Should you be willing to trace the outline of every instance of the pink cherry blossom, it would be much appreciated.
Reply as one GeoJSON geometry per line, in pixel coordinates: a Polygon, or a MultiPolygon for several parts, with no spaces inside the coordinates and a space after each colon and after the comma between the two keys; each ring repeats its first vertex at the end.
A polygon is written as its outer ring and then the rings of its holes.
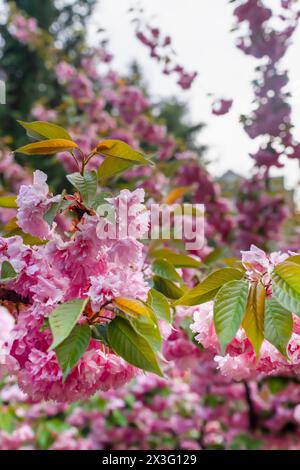
{"type": "Polygon", "coordinates": [[[49,189],[46,183],[47,177],[44,173],[39,170],[35,170],[33,184],[29,186],[22,185],[17,199],[18,206],[17,217],[18,225],[22,228],[24,232],[40,238],[45,239],[50,236],[50,230],[49,226],[43,217],[52,204],[58,202],[60,196],[53,197],[49,196],[49,189]]]}
{"type": "Polygon", "coordinates": [[[221,99],[219,100],[218,100],[213,103],[212,112],[214,115],[218,116],[226,114],[229,112],[232,106],[233,102],[232,100],[221,99]]]}

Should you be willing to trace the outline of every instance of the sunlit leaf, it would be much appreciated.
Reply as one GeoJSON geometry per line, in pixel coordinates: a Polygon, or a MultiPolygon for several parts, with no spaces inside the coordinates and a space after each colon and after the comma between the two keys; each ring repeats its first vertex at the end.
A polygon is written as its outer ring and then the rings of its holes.
{"type": "Polygon", "coordinates": [[[141,153],[133,149],[126,143],[119,140],[104,140],[98,144],[97,149],[96,147],[97,152],[109,157],[115,157],[121,159],[127,160],[142,164],[148,165],[152,163],[144,157],[141,153]]]}
{"type": "Polygon", "coordinates": [[[65,139],[71,141],[73,140],[67,131],[61,127],[55,124],[44,121],[40,121],[26,122],[20,120],[16,121],[24,128],[26,129],[28,136],[34,138],[32,139],[40,140],[44,138],[51,139],[65,139]]]}
{"type": "Polygon", "coordinates": [[[142,302],[138,300],[118,297],[119,298],[115,298],[113,302],[115,306],[116,306],[121,310],[126,313],[134,317],[145,316],[145,317],[149,317],[150,316],[150,312],[148,307],[142,302]]]}
{"type": "Polygon", "coordinates": [[[29,155],[43,155],[54,154],[63,151],[70,150],[74,148],[78,148],[78,145],[74,142],[70,140],[62,139],[50,139],[43,141],[37,142],[23,146],[15,150],[15,152],[23,153],[29,155]]]}
{"type": "Polygon", "coordinates": [[[122,159],[120,158],[116,158],[106,157],[100,166],[98,170],[98,178],[102,180],[105,179],[113,177],[122,172],[127,170],[132,167],[136,164],[136,162],[122,159]]]}
{"type": "Polygon", "coordinates": [[[183,196],[191,190],[191,186],[184,186],[182,187],[174,188],[165,198],[163,202],[166,204],[173,204],[175,201],[183,196]]]}
{"type": "Polygon", "coordinates": [[[3,196],[1,197],[0,198],[0,207],[7,208],[17,208],[18,206],[16,201],[17,197],[15,196],[3,196]]]}
{"type": "Polygon", "coordinates": [[[254,349],[257,359],[259,358],[260,351],[261,345],[264,339],[264,317],[265,305],[266,291],[264,286],[259,282],[257,283],[252,283],[250,287],[247,304],[246,311],[242,324],[247,336],[251,343],[254,349]]]}
{"type": "Polygon", "coordinates": [[[296,254],[298,255],[293,255],[289,257],[284,261],[288,262],[286,261],[290,262],[293,262],[297,264],[300,264],[300,254],[296,254]]]}
{"type": "Polygon", "coordinates": [[[151,256],[155,258],[161,258],[165,259],[174,265],[175,267],[198,268],[202,263],[196,259],[191,256],[183,254],[173,252],[172,250],[168,249],[158,249],[160,250],[155,250],[151,252],[151,256]]]}
{"type": "Polygon", "coordinates": [[[235,280],[241,280],[244,276],[244,272],[230,267],[217,270],[210,274],[210,275],[194,288],[189,291],[173,305],[184,305],[189,306],[198,305],[214,299],[218,291],[222,286],[228,282],[235,280]]]}

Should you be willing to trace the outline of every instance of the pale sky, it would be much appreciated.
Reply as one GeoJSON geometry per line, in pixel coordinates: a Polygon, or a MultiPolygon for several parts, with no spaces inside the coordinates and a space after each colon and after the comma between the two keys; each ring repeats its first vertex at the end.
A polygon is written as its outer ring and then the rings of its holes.
{"type": "MultiPolygon", "coordinates": [[[[175,77],[163,75],[158,63],[149,57],[147,48],[139,43],[134,36],[134,27],[130,22],[131,17],[127,12],[133,0],[101,0],[92,18],[91,41],[94,41],[94,27],[105,27],[110,43],[110,48],[115,58],[114,64],[117,69],[124,73],[134,58],[142,66],[145,78],[153,97],[164,97],[174,95],[181,99],[188,101],[191,111],[191,116],[195,122],[201,121],[207,124],[199,139],[210,147],[208,155],[212,162],[209,168],[213,174],[220,175],[230,168],[243,175],[249,175],[252,165],[252,161],[248,154],[257,148],[258,142],[252,141],[244,131],[239,121],[240,114],[249,112],[253,95],[251,84],[256,64],[256,60],[243,54],[234,46],[234,34],[229,32],[233,24],[232,5],[226,0],[140,0],[148,16],[154,15],[154,24],[161,28],[164,34],[170,34],[180,63],[189,71],[198,71],[198,77],[189,91],[183,91],[175,84],[175,77]],[[234,98],[234,105],[229,114],[217,117],[211,114],[211,98],[207,97],[208,91],[219,97],[234,98]]],[[[293,43],[283,63],[290,72],[290,89],[294,95],[292,101],[294,122],[297,126],[295,135],[300,139],[300,78],[299,58],[300,54],[300,27],[294,36],[293,43]]],[[[299,178],[299,167],[297,161],[289,161],[284,170],[276,170],[274,174],[285,174],[288,187],[295,186],[299,178]]],[[[278,0],[266,0],[272,4],[278,0]]]]}

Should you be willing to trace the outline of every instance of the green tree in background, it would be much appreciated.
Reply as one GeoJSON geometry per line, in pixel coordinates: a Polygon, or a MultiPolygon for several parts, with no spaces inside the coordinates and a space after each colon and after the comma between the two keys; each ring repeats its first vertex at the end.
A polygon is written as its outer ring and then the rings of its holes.
{"type": "Polygon", "coordinates": [[[206,124],[202,123],[195,123],[191,122],[189,114],[189,107],[188,103],[183,102],[174,97],[167,99],[163,99],[158,105],[158,115],[161,120],[166,123],[169,132],[173,134],[177,138],[181,140],[185,143],[185,146],[197,153],[199,157],[202,157],[206,149],[204,145],[199,144],[197,140],[199,134],[206,124]]]}
{"type": "MultiPolygon", "coordinates": [[[[6,81],[6,105],[0,107],[0,136],[11,136],[16,146],[21,145],[24,141],[24,134],[20,126],[16,123],[16,119],[27,119],[34,102],[46,95],[49,103],[54,107],[61,102],[61,90],[52,70],[47,65],[47,60],[41,54],[16,40],[9,32],[6,24],[0,24],[0,75],[6,81]]],[[[4,7],[16,8],[27,15],[36,19],[39,27],[45,31],[45,35],[49,35],[49,39],[57,43],[65,55],[75,63],[78,59],[82,43],[85,38],[86,24],[95,6],[96,0],[77,0],[73,2],[61,1],[60,3],[53,0],[3,0],[4,7]]]]}

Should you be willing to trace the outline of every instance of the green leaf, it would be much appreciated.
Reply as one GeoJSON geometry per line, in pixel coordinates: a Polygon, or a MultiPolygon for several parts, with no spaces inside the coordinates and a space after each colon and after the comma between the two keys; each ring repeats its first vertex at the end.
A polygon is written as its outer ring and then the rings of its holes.
{"type": "Polygon", "coordinates": [[[236,281],[234,280],[227,283],[218,291],[214,304],[214,323],[216,331],[221,347],[222,354],[224,354],[227,346],[235,336],[240,326],[245,313],[248,293],[248,281],[236,281]]]}
{"type": "Polygon", "coordinates": [[[162,258],[168,261],[174,265],[175,267],[188,268],[197,268],[202,265],[202,263],[194,258],[190,256],[182,254],[176,253],[168,249],[159,249],[161,250],[156,250],[151,253],[151,255],[155,258],[162,258]]]}
{"type": "Polygon", "coordinates": [[[148,341],[142,335],[138,333],[127,319],[117,316],[108,326],[108,338],[110,346],[114,352],[125,359],[129,363],[143,370],[155,373],[160,376],[163,376],[156,358],[155,354],[148,341]]]}
{"type": "Polygon", "coordinates": [[[18,206],[16,201],[17,197],[15,196],[3,196],[1,197],[0,198],[0,207],[7,208],[17,208],[18,206]]]}
{"type": "Polygon", "coordinates": [[[185,194],[191,191],[192,187],[190,186],[184,186],[180,187],[177,187],[173,188],[169,194],[164,198],[163,202],[166,204],[173,204],[177,199],[181,199],[185,194]]]}
{"type": "Polygon", "coordinates": [[[69,429],[69,427],[68,423],[63,420],[60,419],[62,418],[58,418],[54,417],[56,418],[47,419],[46,422],[47,429],[53,434],[57,435],[64,431],[65,430],[69,429]]]}
{"type": "Polygon", "coordinates": [[[76,299],[61,304],[57,306],[49,316],[49,322],[53,337],[53,342],[49,349],[50,350],[54,349],[66,339],[69,335],[79,319],[84,309],[88,299],[76,299]]]}
{"type": "Polygon", "coordinates": [[[69,335],[55,350],[57,357],[59,363],[63,373],[63,381],[65,381],[67,377],[72,370],[76,365],[83,355],[87,348],[89,344],[91,336],[90,328],[88,324],[82,324],[75,326],[69,335]]]}
{"type": "Polygon", "coordinates": [[[64,190],[61,195],[61,197],[59,201],[55,203],[54,202],[45,214],[44,213],[43,219],[47,222],[50,227],[52,227],[53,221],[57,214],[63,211],[69,207],[72,203],[74,201],[64,199],[66,193],[64,190]]]}
{"type": "Polygon", "coordinates": [[[104,140],[98,144],[97,149],[96,147],[97,152],[103,155],[110,157],[114,157],[142,164],[147,165],[151,164],[151,161],[147,160],[140,152],[134,150],[126,143],[119,140],[104,140]]]}
{"type": "MultiPolygon", "coordinates": [[[[273,274],[272,278],[273,282],[272,289],[272,294],[273,296],[283,307],[297,315],[300,316],[300,301],[298,301],[291,297],[283,290],[277,284],[277,280],[275,284],[276,275],[273,274]]],[[[281,281],[279,277],[278,279],[278,283],[282,282],[281,281]]]]}
{"type": "Polygon", "coordinates": [[[115,224],[116,220],[116,213],[114,205],[108,202],[103,202],[103,205],[98,205],[97,209],[96,210],[98,216],[105,219],[107,221],[112,224],[115,224]]]}
{"type": "Polygon", "coordinates": [[[4,237],[6,238],[14,236],[19,236],[23,239],[23,243],[26,245],[32,246],[37,245],[41,245],[45,244],[49,241],[47,240],[42,240],[29,234],[24,233],[22,229],[18,227],[14,229],[5,233],[4,237]]]}
{"type": "Polygon", "coordinates": [[[155,275],[153,278],[154,288],[161,293],[167,297],[171,299],[178,299],[182,297],[185,291],[178,287],[172,282],[155,275]]]}
{"type": "Polygon", "coordinates": [[[70,136],[66,130],[59,126],[55,124],[44,121],[34,121],[28,123],[20,120],[16,121],[24,128],[25,128],[29,137],[39,140],[42,140],[43,138],[52,139],[61,139],[72,140],[71,136],[70,136]]]}
{"type": "Polygon", "coordinates": [[[114,426],[112,427],[119,426],[124,427],[128,425],[128,421],[126,417],[119,409],[115,409],[111,411],[111,412],[107,419],[108,419],[109,425],[114,426]]]}
{"type": "Polygon", "coordinates": [[[0,281],[7,281],[11,280],[16,279],[17,275],[17,274],[10,262],[5,260],[2,264],[1,267],[1,277],[0,281]]]}
{"type": "Polygon", "coordinates": [[[58,201],[57,203],[53,203],[49,209],[46,212],[43,217],[43,219],[47,222],[50,227],[52,227],[53,222],[59,210],[59,206],[60,204],[58,201]]]}
{"type": "Polygon", "coordinates": [[[49,319],[47,318],[45,318],[42,325],[39,329],[40,332],[42,332],[49,328],[50,327],[49,323],[49,319]]]}
{"type": "Polygon", "coordinates": [[[37,426],[36,432],[35,430],[36,437],[36,441],[38,449],[47,450],[55,440],[55,438],[47,428],[47,427],[46,423],[42,422],[37,426]]]}
{"type": "Polygon", "coordinates": [[[203,351],[204,348],[202,346],[199,342],[195,340],[195,333],[192,331],[191,326],[193,322],[193,321],[192,317],[188,316],[186,316],[181,320],[180,325],[180,329],[182,329],[186,334],[189,339],[199,350],[203,351]]]}
{"type": "Polygon", "coordinates": [[[273,395],[277,394],[283,390],[288,386],[290,382],[288,377],[276,377],[270,376],[272,377],[268,377],[263,381],[266,381],[268,385],[270,390],[273,395]]]}
{"type": "Polygon", "coordinates": [[[91,209],[92,207],[95,211],[96,210],[98,206],[109,203],[108,198],[112,198],[112,194],[107,192],[100,192],[102,193],[98,193],[95,198],[91,205],[91,209]]]}
{"type": "Polygon", "coordinates": [[[293,321],[292,314],[278,303],[274,298],[266,299],[265,317],[264,330],[266,339],[277,348],[280,353],[287,357],[287,345],[291,337],[293,328],[293,321]]]}
{"type": "Polygon", "coordinates": [[[296,254],[298,255],[293,255],[287,258],[285,261],[288,261],[293,262],[297,264],[300,264],[300,254],[296,254]]]}
{"type": "Polygon", "coordinates": [[[89,206],[94,200],[96,195],[97,189],[97,173],[94,171],[88,172],[87,171],[82,175],[77,172],[66,176],[69,181],[80,193],[84,202],[89,206]]]}
{"type": "Polygon", "coordinates": [[[97,325],[92,325],[91,328],[91,333],[93,338],[103,343],[108,346],[108,342],[107,333],[108,325],[106,324],[99,324],[97,325]]]}
{"type": "MultiPolygon", "coordinates": [[[[235,435],[231,441],[229,448],[229,450],[235,450],[240,451],[244,450],[253,451],[260,450],[263,445],[262,440],[260,440],[246,433],[240,433],[235,435]]],[[[232,3],[236,0],[230,0],[229,3],[232,3]]]]}
{"type": "Polygon", "coordinates": [[[162,259],[156,259],[152,265],[152,269],[153,273],[165,279],[181,283],[182,279],[172,264],[166,260],[162,259]]]}
{"type": "Polygon", "coordinates": [[[95,210],[96,210],[97,214],[101,217],[105,219],[109,222],[113,224],[116,222],[116,213],[114,205],[108,200],[113,197],[110,193],[104,192],[103,193],[97,194],[95,198],[89,206],[95,210]]]}
{"type": "Polygon", "coordinates": [[[170,323],[172,320],[171,312],[169,303],[165,296],[156,290],[152,288],[149,292],[147,302],[151,307],[157,316],[157,317],[170,323]]]}
{"type": "Polygon", "coordinates": [[[281,303],[287,309],[292,311],[300,316],[300,267],[297,263],[289,261],[285,261],[275,266],[274,271],[272,274],[272,280],[274,295],[280,304],[281,303]]]}
{"type": "Polygon", "coordinates": [[[11,409],[6,409],[1,407],[0,420],[0,429],[5,431],[9,433],[12,433],[14,428],[16,424],[16,417],[15,412],[11,409]]]}
{"type": "Polygon", "coordinates": [[[135,162],[134,162],[117,158],[110,157],[106,157],[98,169],[98,178],[102,180],[110,178],[122,172],[127,170],[132,167],[137,163],[135,162]]]}
{"type": "Polygon", "coordinates": [[[224,253],[226,249],[223,247],[217,247],[212,251],[204,258],[203,262],[205,265],[209,265],[215,262],[219,259],[221,258],[221,257],[224,253]]]}
{"type": "Polygon", "coordinates": [[[247,304],[246,311],[242,324],[247,336],[251,343],[254,349],[257,359],[259,358],[260,350],[261,345],[264,339],[264,319],[265,305],[266,291],[264,286],[259,282],[257,283],[252,283],[249,291],[247,304]]]}
{"type": "Polygon", "coordinates": [[[162,342],[162,340],[156,316],[154,312],[150,306],[142,301],[130,299],[122,298],[114,298],[114,304],[122,311],[130,316],[129,320],[136,330],[136,331],[144,336],[155,350],[160,350],[162,342]]]}
{"type": "Polygon", "coordinates": [[[48,155],[53,154],[64,151],[73,149],[74,148],[78,148],[78,145],[74,142],[70,140],[62,139],[48,139],[50,140],[41,141],[26,145],[19,148],[14,151],[16,152],[23,153],[29,155],[48,155]]]}
{"type": "Polygon", "coordinates": [[[297,300],[300,295],[300,268],[299,264],[294,262],[289,261],[285,261],[275,266],[274,271],[284,282],[283,286],[282,288],[288,292],[290,288],[296,294],[297,300]]]}
{"type": "Polygon", "coordinates": [[[56,215],[57,215],[61,213],[65,210],[70,206],[72,205],[73,201],[71,200],[66,200],[62,197],[60,201],[51,205],[50,209],[44,214],[43,218],[49,225],[51,228],[56,215]]]}
{"type": "Polygon", "coordinates": [[[134,319],[130,318],[130,322],[138,333],[142,334],[152,347],[156,351],[160,351],[162,343],[162,339],[157,321],[157,320],[153,311],[151,317],[140,317],[134,319]]]}
{"type": "Polygon", "coordinates": [[[233,268],[241,270],[245,272],[246,271],[243,264],[241,260],[237,258],[225,258],[221,261],[226,265],[233,268]]]}
{"type": "Polygon", "coordinates": [[[216,295],[219,289],[225,284],[230,281],[235,280],[241,280],[244,276],[244,272],[240,271],[240,270],[228,267],[217,270],[212,273],[205,279],[199,284],[188,292],[173,305],[184,305],[189,306],[198,305],[209,301],[213,299],[216,295]]]}

